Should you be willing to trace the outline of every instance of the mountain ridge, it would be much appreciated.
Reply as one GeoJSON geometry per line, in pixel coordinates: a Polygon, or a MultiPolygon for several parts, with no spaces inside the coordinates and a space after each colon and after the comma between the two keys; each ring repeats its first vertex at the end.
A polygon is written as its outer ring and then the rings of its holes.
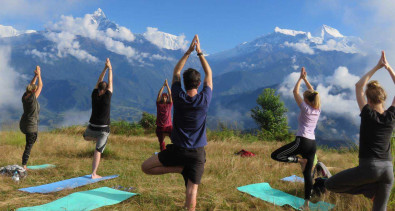
{"type": "MultiPolygon", "coordinates": [[[[62,16],[60,20],[49,26],[44,30],[12,37],[0,38],[0,45],[13,46],[8,64],[21,75],[21,84],[28,83],[27,76],[32,77],[32,67],[39,63],[42,68],[45,87],[39,100],[43,108],[41,124],[53,127],[63,124],[66,113],[83,111],[90,112],[90,93],[102,69],[105,57],[110,57],[113,63],[114,75],[114,95],[112,105],[112,118],[134,121],[139,119],[142,111],[155,112],[155,97],[165,78],[171,79],[174,66],[183,53],[188,43],[184,35],[176,36],[148,26],[146,32],[138,34],[109,20],[100,8],[93,13],[82,17],[62,16]]],[[[349,36],[344,36],[336,29],[323,25],[321,29],[326,31],[321,37],[314,37],[308,32],[277,28],[272,32],[223,52],[215,53],[206,57],[214,73],[214,87],[213,99],[208,118],[212,120],[212,126],[226,116],[224,112],[240,111],[235,120],[249,128],[255,127],[248,113],[253,103],[240,104],[240,110],[226,102],[249,101],[254,103],[262,87],[280,87],[289,75],[296,71],[302,66],[306,67],[311,78],[330,77],[339,66],[347,67],[351,74],[358,74],[366,63],[366,57],[357,49],[360,39],[349,36]]],[[[184,67],[193,67],[203,73],[197,56],[192,56],[184,67]]],[[[330,127],[339,131],[348,122],[339,120],[340,124],[330,127]]],[[[287,107],[295,109],[292,101],[282,94],[287,107]]],[[[10,107],[11,111],[21,113],[21,107],[17,108],[10,107]]],[[[355,135],[355,130],[350,130],[349,136],[355,135]]],[[[334,86],[324,84],[328,90],[334,86]]],[[[294,119],[290,114],[291,126],[294,119]]],[[[336,132],[330,136],[335,137],[336,132]]],[[[334,95],[339,93],[329,92],[334,95]]]]}

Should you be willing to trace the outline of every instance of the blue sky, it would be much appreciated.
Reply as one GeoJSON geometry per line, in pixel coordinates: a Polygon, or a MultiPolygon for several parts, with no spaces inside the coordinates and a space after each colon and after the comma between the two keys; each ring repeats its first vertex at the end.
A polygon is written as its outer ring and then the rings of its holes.
{"type": "Polygon", "coordinates": [[[28,29],[42,30],[47,23],[58,21],[61,15],[70,15],[76,17],[80,17],[87,13],[93,13],[97,8],[101,8],[109,19],[120,25],[128,28],[134,33],[143,33],[147,27],[155,27],[162,31],[176,35],[185,34],[187,39],[191,39],[195,33],[199,34],[203,48],[209,53],[213,53],[231,48],[245,41],[250,41],[262,35],[272,32],[276,26],[284,28],[306,31],[317,33],[322,25],[326,24],[339,30],[343,35],[362,36],[357,20],[359,18],[364,19],[368,17],[369,13],[363,10],[357,1],[350,1],[345,5],[340,1],[310,1],[282,0],[265,1],[251,0],[203,0],[199,1],[181,0],[170,0],[166,1],[160,0],[141,1],[127,0],[102,0],[96,1],[88,0],[84,1],[72,0],[65,1],[51,0],[37,0],[33,1],[23,0],[5,0],[11,5],[0,13],[0,25],[12,25],[19,30],[28,29]],[[354,20],[347,20],[349,16],[347,8],[352,10],[352,16],[354,20]]]}

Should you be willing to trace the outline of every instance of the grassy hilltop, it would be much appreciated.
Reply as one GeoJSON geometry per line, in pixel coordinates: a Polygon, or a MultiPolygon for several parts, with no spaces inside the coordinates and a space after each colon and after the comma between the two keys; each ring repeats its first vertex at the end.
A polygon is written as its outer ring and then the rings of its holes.
{"type": "MultiPolygon", "coordinates": [[[[120,185],[126,187],[135,187],[134,192],[141,194],[119,204],[102,208],[97,210],[181,210],[184,202],[184,194],[185,188],[181,175],[173,174],[158,176],[150,176],[143,174],[140,168],[141,163],[159,149],[157,140],[153,133],[149,133],[138,127],[128,134],[121,128],[113,127],[98,173],[102,176],[106,175],[119,174],[118,178],[93,184],[70,190],[66,190],[49,194],[30,194],[18,191],[19,188],[34,186],[85,175],[90,173],[94,144],[83,140],[82,135],[85,127],[78,126],[59,130],[39,133],[38,140],[31,153],[29,164],[34,165],[48,163],[55,164],[57,168],[34,171],[29,171],[28,177],[17,184],[10,177],[0,177],[0,210],[13,210],[20,207],[29,206],[34,206],[47,203],[77,191],[82,191],[104,186],[110,187],[120,185]]],[[[199,185],[197,210],[294,210],[291,208],[275,206],[235,190],[237,187],[253,183],[268,182],[272,187],[303,198],[303,184],[297,184],[280,181],[281,178],[295,174],[303,177],[298,164],[285,164],[274,161],[270,158],[271,152],[285,143],[277,142],[260,141],[252,136],[241,136],[231,131],[208,133],[209,144],[206,148],[207,156],[207,163],[200,187],[199,185]],[[242,149],[254,152],[257,156],[249,158],[242,158],[233,154],[242,149]]],[[[18,131],[1,131],[0,136],[0,166],[15,164],[20,164],[25,142],[23,134],[18,131]]],[[[356,166],[358,162],[358,155],[356,151],[342,150],[319,149],[317,153],[319,159],[331,168],[332,174],[344,169],[356,166]]],[[[354,196],[330,193],[320,199],[313,199],[313,201],[322,200],[336,204],[335,210],[371,210],[372,201],[361,196],[354,196]]],[[[388,210],[395,210],[395,198],[393,189],[388,210]]],[[[167,137],[165,142],[171,141],[167,137]]]]}

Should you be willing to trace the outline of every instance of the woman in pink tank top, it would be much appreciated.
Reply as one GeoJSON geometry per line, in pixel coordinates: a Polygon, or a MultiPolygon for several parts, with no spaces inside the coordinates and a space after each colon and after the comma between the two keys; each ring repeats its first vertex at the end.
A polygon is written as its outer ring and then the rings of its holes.
{"type": "Polygon", "coordinates": [[[274,151],[271,155],[272,159],[282,162],[293,163],[300,163],[304,178],[305,203],[303,207],[308,209],[309,201],[313,184],[311,171],[312,171],[316,148],[315,136],[314,131],[321,112],[320,107],[320,98],[318,92],[316,92],[306,78],[307,74],[304,67],[303,67],[299,78],[294,88],[293,93],[296,102],[300,108],[300,113],[298,117],[298,130],[294,141],[274,151]],[[299,94],[299,88],[302,80],[304,81],[308,89],[303,94],[303,99],[299,94]],[[302,158],[296,157],[300,154],[302,158]]]}

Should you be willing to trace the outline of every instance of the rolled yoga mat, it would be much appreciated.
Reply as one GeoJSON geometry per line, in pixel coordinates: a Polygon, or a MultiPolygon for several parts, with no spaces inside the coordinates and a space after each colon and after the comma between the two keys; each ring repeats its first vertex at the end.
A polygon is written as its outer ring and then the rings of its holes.
{"type": "MultiPolygon", "coordinates": [[[[305,200],[301,198],[297,197],[273,188],[267,183],[256,183],[258,184],[253,184],[240,187],[237,188],[239,191],[244,192],[270,203],[280,206],[289,205],[297,210],[301,210],[300,207],[303,206],[305,200]]],[[[319,210],[320,211],[326,211],[332,209],[335,205],[320,201],[314,204],[310,202],[309,207],[311,211],[319,210]]]]}
{"type": "Polygon", "coordinates": [[[124,191],[117,190],[110,188],[106,187],[102,187],[96,189],[85,191],[73,193],[64,197],[46,204],[30,207],[25,207],[17,209],[17,211],[49,211],[68,210],[72,211],[81,210],[87,211],[95,209],[100,207],[117,204],[137,194],[124,191]]]}
{"type": "Polygon", "coordinates": [[[72,189],[78,187],[105,180],[112,179],[118,177],[118,175],[113,175],[100,178],[96,179],[91,179],[91,175],[85,175],[85,176],[69,179],[56,182],[48,184],[37,186],[19,189],[21,191],[32,193],[47,193],[60,191],[64,189],[72,189]]]}
{"type": "Polygon", "coordinates": [[[43,165],[27,166],[27,169],[34,170],[44,169],[48,168],[52,168],[56,167],[55,165],[51,164],[43,164],[43,165]]]}

